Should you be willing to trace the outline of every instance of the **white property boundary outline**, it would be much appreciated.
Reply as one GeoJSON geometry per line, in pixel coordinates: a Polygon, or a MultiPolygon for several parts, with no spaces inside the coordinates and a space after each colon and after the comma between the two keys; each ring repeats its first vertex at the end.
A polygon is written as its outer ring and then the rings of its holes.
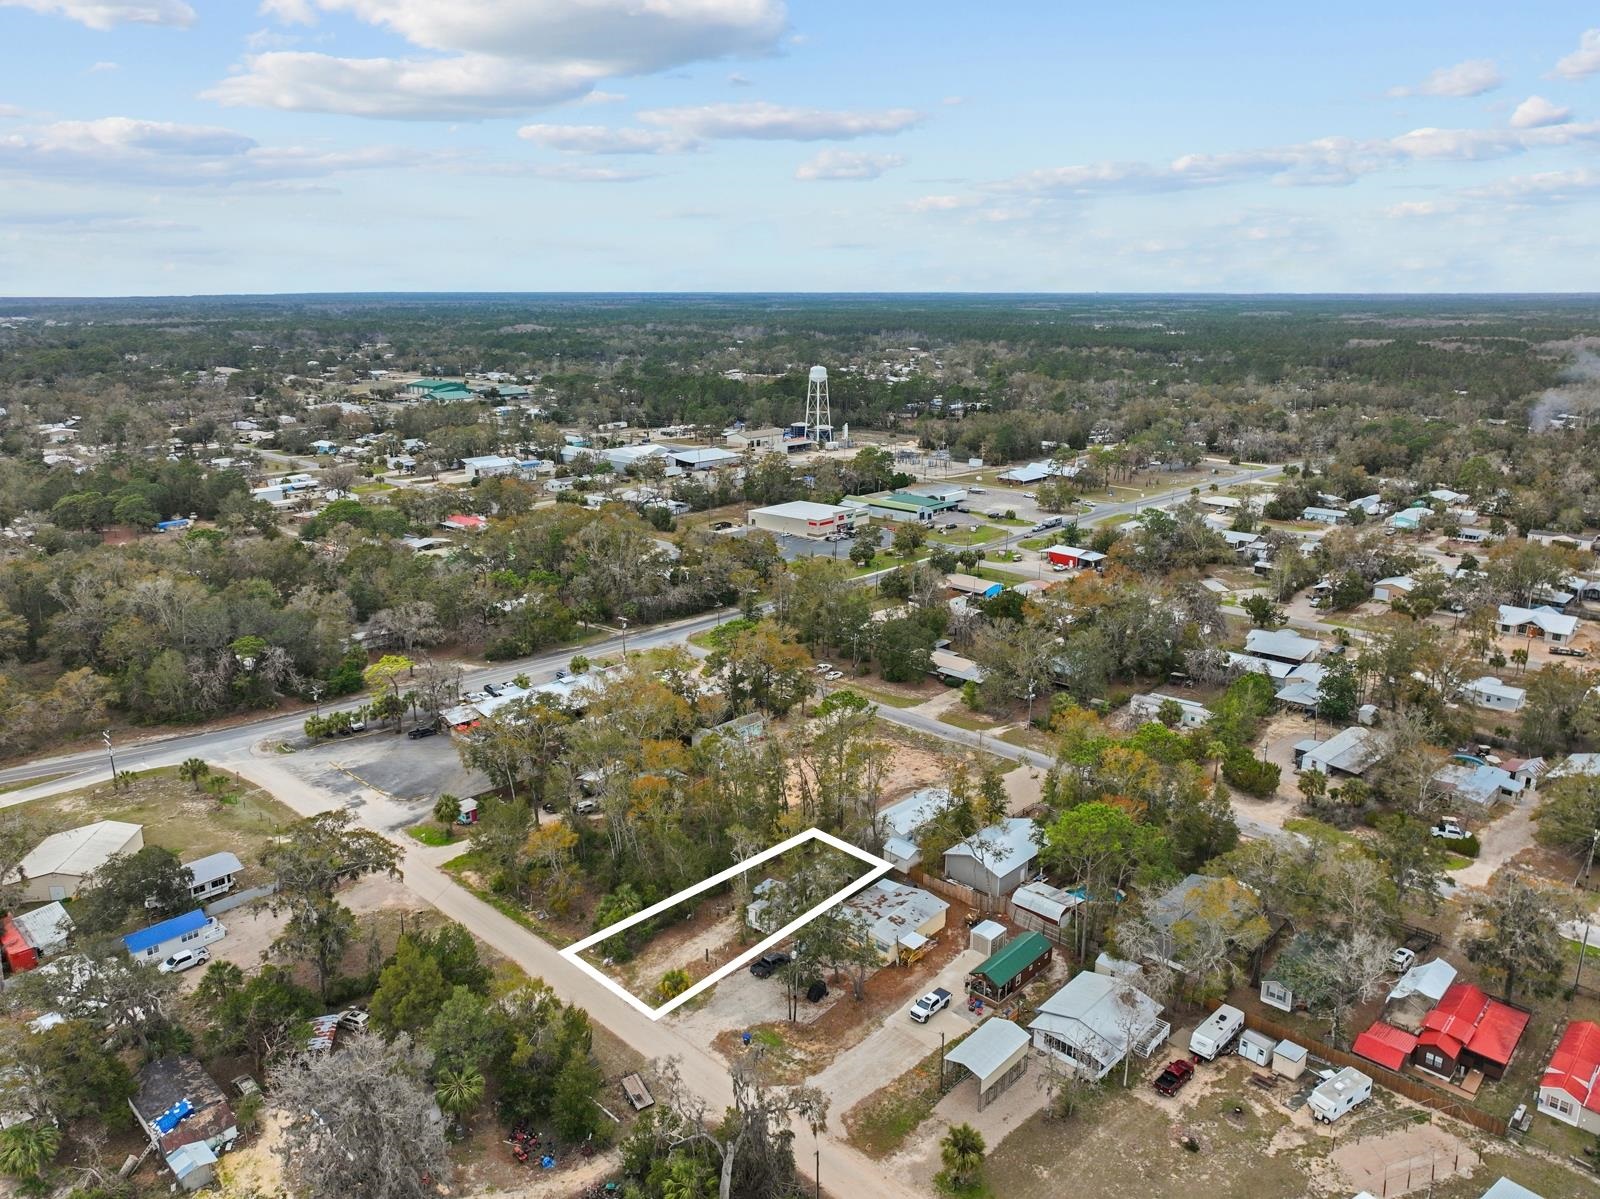
{"type": "Polygon", "coordinates": [[[772,847],[601,930],[562,950],[560,955],[654,1022],[709,988],[800,929],[863,886],[872,883],[893,869],[893,863],[813,827],[772,847]],[[872,866],[870,872],[854,880],[794,920],[665,1003],[654,1009],[581,956],[583,951],[694,896],[815,839],[872,866]]]}

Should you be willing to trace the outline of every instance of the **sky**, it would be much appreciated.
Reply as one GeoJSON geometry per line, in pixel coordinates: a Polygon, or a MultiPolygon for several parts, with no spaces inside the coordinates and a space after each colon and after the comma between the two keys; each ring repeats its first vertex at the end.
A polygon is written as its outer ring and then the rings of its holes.
{"type": "Polygon", "coordinates": [[[1600,8],[1557,0],[1524,6],[1448,3],[1297,5],[1258,3],[864,0],[0,0],[0,296],[386,291],[1540,292],[1600,290],[1600,8]]]}

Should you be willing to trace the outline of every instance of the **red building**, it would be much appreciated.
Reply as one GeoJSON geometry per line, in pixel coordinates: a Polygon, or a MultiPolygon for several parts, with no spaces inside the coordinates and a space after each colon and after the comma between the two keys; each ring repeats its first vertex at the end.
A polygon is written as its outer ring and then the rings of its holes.
{"type": "Polygon", "coordinates": [[[1402,1071],[1416,1047],[1418,1038],[1409,1032],[1378,1020],[1356,1038],[1352,1047],[1354,1053],[1388,1069],[1397,1072],[1402,1071]]]}
{"type": "Polygon", "coordinates": [[[1074,569],[1101,569],[1106,557],[1102,552],[1062,545],[1054,545],[1046,548],[1043,552],[1052,564],[1064,566],[1074,569]]]}
{"type": "Polygon", "coordinates": [[[1459,1069],[1480,1069],[1486,1078],[1501,1079],[1529,1022],[1530,1014],[1490,997],[1474,985],[1457,982],[1446,991],[1437,1006],[1425,1017],[1412,1059],[1421,1068],[1449,1079],[1459,1069]]]}

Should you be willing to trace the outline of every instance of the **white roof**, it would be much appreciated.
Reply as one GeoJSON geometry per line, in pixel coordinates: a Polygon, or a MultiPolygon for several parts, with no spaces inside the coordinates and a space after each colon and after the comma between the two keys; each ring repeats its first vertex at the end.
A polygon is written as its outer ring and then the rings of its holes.
{"type": "Polygon", "coordinates": [[[1264,674],[1276,679],[1288,678],[1294,668],[1287,663],[1234,651],[1226,651],[1230,665],[1245,670],[1264,674]]]}
{"type": "Polygon", "coordinates": [[[185,864],[192,873],[194,885],[200,885],[239,873],[242,869],[242,864],[232,852],[222,851],[202,858],[194,862],[185,864]]]}
{"type": "Polygon", "coordinates": [[[945,857],[969,857],[975,859],[996,877],[1005,875],[1018,865],[1037,857],[1038,849],[1034,839],[1035,824],[1029,818],[1010,818],[987,828],[947,849],[945,857]]]}
{"type": "Polygon", "coordinates": [[[913,938],[920,926],[949,909],[948,903],[927,891],[885,879],[881,879],[844,902],[846,907],[866,917],[873,938],[881,944],[891,946],[903,942],[914,949],[918,944],[913,938]]]}
{"type": "Polygon", "coordinates": [[[74,926],[62,903],[53,902],[13,917],[13,923],[30,945],[40,949],[52,949],[64,944],[69,937],[74,926]]]}
{"type": "Polygon", "coordinates": [[[808,501],[797,500],[752,510],[751,515],[767,515],[797,519],[820,521],[831,520],[842,514],[851,513],[851,509],[839,506],[808,501]]]}
{"type": "Polygon", "coordinates": [[[1457,969],[1443,958],[1436,958],[1428,962],[1413,965],[1402,977],[1388,995],[1389,1001],[1404,999],[1414,994],[1419,994],[1438,1002],[1457,976],[1457,969]]]}
{"type": "Polygon", "coordinates": [[[982,1090],[992,1076],[1008,1068],[1017,1055],[1030,1044],[1029,1033],[1007,1019],[992,1018],[980,1025],[978,1029],[945,1055],[945,1060],[965,1067],[977,1077],[982,1090]]]}
{"type": "Polygon", "coordinates": [[[111,857],[125,850],[129,842],[143,830],[141,825],[117,821],[100,821],[47,837],[19,863],[23,876],[30,878],[61,874],[81,877],[100,867],[111,857]]]}
{"type": "Polygon", "coordinates": [[[1577,630],[1577,618],[1557,611],[1547,606],[1528,608],[1503,604],[1499,606],[1498,620],[1501,625],[1517,626],[1532,623],[1547,633],[1569,637],[1577,630]]]}
{"type": "Polygon", "coordinates": [[[1488,697],[1495,697],[1517,702],[1524,701],[1526,694],[1525,689],[1505,684],[1496,676],[1482,676],[1465,684],[1465,689],[1476,694],[1488,697]]]}
{"type": "Polygon", "coordinates": [[[1553,780],[1580,775],[1589,776],[1600,775],[1600,753],[1571,753],[1560,765],[1548,771],[1548,779],[1553,780]]]}
{"type": "Polygon", "coordinates": [[[1544,1199],[1541,1195],[1505,1177],[1501,1177],[1484,1192],[1482,1199],[1544,1199]]]}
{"type": "Polygon", "coordinates": [[[518,460],[500,455],[482,455],[463,458],[464,467],[468,469],[491,469],[516,466],[518,460]]]}
{"type": "Polygon", "coordinates": [[[1058,923],[1065,914],[1080,905],[1083,901],[1079,896],[1041,882],[1033,882],[1021,886],[1012,894],[1011,901],[1015,907],[1031,912],[1053,923],[1058,923]]]}
{"type": "Polygon", "coordinates": [[[1390,587],[1408,591],[1416,587],[1416,581],[1410,576],[1404,575],[1400,576],[1393,576],[1378,580],[1374,587],[1390,587]]]}
{"type": "Polygon", "coordinates": [[[1307,756],[1326,764],[1329,768],[1357,774],[1374,764],[1383,754],[1387,743],[1371,729],[1361,726],[1351,726],[1309,751],[1307,756]]]}
{"type": "Polygon", "coordinates": [[[1159,1020],[1161,1008],[1154,1000],[1123,980],[1085,970],[1040,1004],[1036,1017],[1028,1027],[1040,1028],[1072,1044],[1086,1045],[1115,1052],[1125,1049],[1128,1042],[1128,1009],[1136,1009],[1147,1026],[1159,1020]]]}
{"type": "Polygon", "coordinates": [[[1252,629],[1246,636],[1246,650],[1248,654],[1303,662],[1315,656],[1321,650],[1320,642],[1283,630],[1252,629]]]}
{"type": "Polygon", "coordinates": [[[896,836],[909,837],[951,804],[952,796],[948,789],[933,787],[919,790],[901,800],[882,809],[877,814],[877,819],[882,822],[884,828],[896,836]]]}

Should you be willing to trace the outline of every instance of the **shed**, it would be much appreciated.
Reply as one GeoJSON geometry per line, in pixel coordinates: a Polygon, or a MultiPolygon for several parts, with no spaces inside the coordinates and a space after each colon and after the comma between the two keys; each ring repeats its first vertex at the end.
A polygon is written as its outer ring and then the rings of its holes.
{"type": "Polygon", "coordinates": [[[622,1088],[631,1106],[637,1111],[641,1111],[653,1105],[655,1101],[647,1087],[638,1073],[633,1073],[624,1077],[621,1081],[622,1088]]]}
{"type": "Polygon", "coordinates": [[[1366,1059],[1395,1072],[1401,1071],[1415,1049],[1418,1039],[1416,1035],[1382,1021],[1376,1021],[1356,1037],[1352,1047],[1353,1052],[1366,1059]]]}
{"type": "Polygon", "coordinates": [[[205,900],[232,890],[236,877],[243,869],[241,862],[232,852],[222,851],[186,864],[191,873],[190,895],[197,900],[205,900]]]}
{"type": "Polygon", "coordinates": [[[990,957],[1000,948],[1008,934],[1006,927],[997,921],[985,920],[970,929],[969,948],[979,951],[990,957]]]}
{"type": "Polygon", "coordinates": [[[978,1029],[946,1053],[945,1061],[965,1067],[978,1080],[978,1107],[980,1111],[1001,1094],[1025,1072],[1030,1038],[1029,1033],[1007,1019],[993,1018],[980,1025],[978,1029]]]}
{"type": "Polygon", "coordinates": [[[1307,1069],[1307,1049],[1289,1040],[1281,1040],[1275,1047],[1272,1062],[1273,1073],[1291,1079],[1298,1079],[1307,1069]]]}
{"type": "Polygon", "coordinates": [[[0,942],[3,942],[7,968],[16,971],[32,969],[43,959],[65,948],[75,926],[61,902],[53,902],[28,912],[5,918],[0,930],[0,942]]]}
{"type": "Polygon", "coordinates": [[[1270,1066],[1273,1057],[1276,1041],[1270,1036],[1256,1030],[1247,1029],[1241,1034],[1237,1049],[1238,1055],[1255,1064],[1262,1066],[1270,1066]]]}
{"type": "Polygon", "coordinates": [[[996,597],[1005,589],[1002,583],[987,580],[977,576],[961,573],[953,573],[948,575],[945,581],[946,587],[959,593],[989,599],[996,597]]]}
{"type": "Polygon", "coordinates": [[[142,825],[106,819],[45,837],[17,866],[22,879],[19,900],[45,902],[69,899],[75,896],[84,879],[115,855],[136,853],[143,848],[142,825]]]}
{"type": "Polygon", "coordinates": [[[1084,902],[1081,896],[1042,882],[1033,882],[1022,885],[1012,894],[1011,901],[1015,920],[1021,927],[1042,932],[1054,940],[1060,940],[1063,928],[1069,923],[1073,911],[1084,902]]]}
{"type": "Polygon", "coordinates": [[[977,966],[966,980],[967,989],[973,994],[992,1001],[1004,1000],[1049,966],[1053,955],[1053,944],[1039,932],[1029,931],[1019,935],[977,966]]]}

